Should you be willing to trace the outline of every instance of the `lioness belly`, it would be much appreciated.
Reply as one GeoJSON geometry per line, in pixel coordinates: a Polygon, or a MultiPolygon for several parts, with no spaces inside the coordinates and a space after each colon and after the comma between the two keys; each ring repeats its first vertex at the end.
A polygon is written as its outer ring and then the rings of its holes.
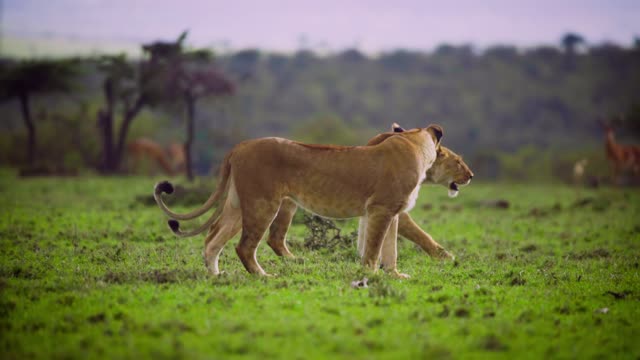
{"type": "Polygon", "coordinates": [[[407,203],[407,205],[403,208],[403,212],[408,212],[413,209],[419,195],[420,186],[420,182],[409,196],[407,203]]]}
{"type": "Polygon", "coordinates": [[[340,219],[358,217],[364,215],[364,201],[360,201],[355,199],[349,199],[334,197],[315,198],[309,196],[300,195],[291,197],[299,206],[313,213],[323,217],[340,219]]]}

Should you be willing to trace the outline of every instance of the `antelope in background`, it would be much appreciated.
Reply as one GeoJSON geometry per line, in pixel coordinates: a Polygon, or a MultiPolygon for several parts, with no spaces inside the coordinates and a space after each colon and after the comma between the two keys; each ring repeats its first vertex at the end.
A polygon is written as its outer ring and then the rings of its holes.
{"type": "Polygon", "coordinates": [[[640,146],[636,145],[626,145],[618,144],[615,139],[614,127],[609,123],[601,121],[601,125],[603,126],[605,133],[605,145],[607,157],[612,169],[613,184],[618,183],[623,172],[628,171],[632,173],[637,178],[640,173],[640,146]]]}
{"type": "Polygon", "coordinates": [[[584,179],[583,178],[585,173],[585,169],[588,164],[588,159],[584,158],[580,160],[579,160],[574,164],[573,171],[574,182],[576,185],[580,185],[584,183],[584,179]]]}
{"type": "Polygon", "coordinates": [[[166,150],[160,145],[151,139],[145,138],[138,138],[127,144],[127,152],[132,162],[133,171],[140,169],[142,160],[147,159],[156,164],[163,170],[166,175],[174,176],[185,172],[185,157],[184,146],[176,143],[171,143],[166,150]]]}

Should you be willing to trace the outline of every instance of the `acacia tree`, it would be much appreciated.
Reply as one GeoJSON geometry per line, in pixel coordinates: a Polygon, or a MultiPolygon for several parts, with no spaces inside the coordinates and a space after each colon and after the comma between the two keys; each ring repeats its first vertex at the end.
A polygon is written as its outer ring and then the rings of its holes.
{"type": "Polygon", "coordinates": [[[76,64],[69,60],[37,60],[33,61],[24,61],[16,63],[3,63],[0,73],[0,101],[15,99],[19,101],[22,117],[27,130],[27,142],[26,155],[28,165],[33,166],[35,161],[37,142],[36,129],[31,110],[31,100],[35,95],[69,91],[72,87],[73,79],[76,75],[76,64]]]}
{"type": "Polygon", "coordinates": [[[201,49],[195,50],[186,50],[183,45],[188,32],[183,32],[175,42],[155,42],[142,47],[150,56],[147,72],[152,75],[155,82],[150,86],[150,90],[155,94],[154,98],[170,102],[181,98],[186,108],[186,136],[184,144],[186,163],[187,178],[191,181],[194,177],[192,166],[192,147],[195,129],[195,121],[197,100],[205,96],[220,96],[233,94],[235,88],[231,82],[213,68],[211,51],[201,49]]]}
{"type": "Polygon", "coordinates": [[[194,135],[196,103],[199,98],[206,96],[220,96],[233,94],[234,89],[232,84],[225,78],[217,72],[213,70],[198,70],[200,71],[187,72],[183,79],[182,91],[187,114],[186,121],[186,139],[184,144],[185,150],[187,170],[187,178],[192,181],[194,177],[192,167],[191,149],[194,135]]]}
{"type": "Polygon", "coordinates": [[[561,42],[566,54],[573,55],[576,53],[576,47],[581,44],[585,43],[585,39],[580,35],[575,33],[567,33],[562,37],[561,42]]]}
{"type": "MultiPolygon", "coordinates": [[[[107,173],[113,173],[118,171],[123,158],[124,149],[129,130],[132,123],[144,107],[151,107],[167,100],[167,93],[165,89],[168,74],[156,62],[154,58],[143,59],[137,66],[126,59],[124,55],[102,57],[98,68],[106,75],[103,82],[103,91],[105,99],[105,105],[98,113],[98,124],[103,140],[103,156],[101,170],[107,173]],[[115,117],[118,112],[121,118],[120,125],[115,138],[115,117]]],[[[144,52],[147,46],[142,46],[144,52]]]]}
{"type": "Polygon", "coordinates": [[[123,55],[102,58],[98,68],[104,73],[103,90],[105,101],[104,107],[97,112],[97,123],[100,130],[102,139],[102,159],[101,170],[108,173],[116,172],[119,168],[126,138],[130,124],[146,103],[143,93],[139,88],[136,69],[123,55]],[[119,109],[121,113],[122,119],[118,133],[118,137],[114,139],[114,118],[119,109]]]}

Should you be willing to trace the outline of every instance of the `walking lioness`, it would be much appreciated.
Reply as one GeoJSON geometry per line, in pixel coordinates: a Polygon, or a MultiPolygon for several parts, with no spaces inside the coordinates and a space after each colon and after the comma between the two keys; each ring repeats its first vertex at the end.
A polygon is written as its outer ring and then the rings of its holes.
{"type": "MultiPolygon", "coordinates": [[[[431,168],[427,172],[423,183],[444,185],[448,189],[450,197],[455,197],[458,192],[458,186],[467,185],[473,177],[473,173],[460,156],[440,144],[437,148],[437,157],[431,168]]],[[[397,226],[393,220],[390,226],[397,227],[398,234],[417,244],[432,257],[442,259],[453,259],[454,257],[416,224],[407,212],[402,212],[398,217],[397,226]]],[[[286,234],[297,209],[296,202],[285,198],[282,203],[280,209],[269,230],[268,244],[278,256],[294,257],[286,245],[286,234]]],[[[381,252],[381,264],[385,271],[397,277],[405,278],[409,276],[397,271],[397,237],[393,237],[393,230],[384,239],[381,252]]],[[[366,226],[365,218],[360,218],[358,238],[358,251],[361,257],[364,255],[366,226]]],[[[374,145],[385,140],[394,133],[405,132],[400,126],[394,123],[392,127],[392,133],[381,134],[371,139],[367,145],[374,145]]]]}
{"type": "Polygon", "coordinates": [[[205,243],[205,261],[212,274],[219,274],[218,261],[219,253],[229,239],[242,229],[242,235],[235,251],[249,273],[267,275],[256,259],[256,249],[261,238],[277,214],[283,200],[290,199],[302,207],[321,216],[335,218],[365,217],[367,222],[363,265],[373,271],[377,270],[381,246],[390,224],[397,215],[412,208],[415,204],[420,186],[436,157],[437,147],[443,134],[442,128],[437,124],[392,135],[375,145],[349,147],[305,144],[280,138],[267,138],[245,141],[235,146],[224,158],[218,187],[202,207],[187,214],[177,214],[167,208],[160,196],[163,192],[172,193],[173,187],[167,182],[156,184],[154,196],[158,204],[172,219],[168,224],[178,236],[194,236],[210,227],[205,243]],[[201,227],[189,232],[180,232],[178,220],[192,219],[203,214],[226,194],[225,202],[201,227]]]}

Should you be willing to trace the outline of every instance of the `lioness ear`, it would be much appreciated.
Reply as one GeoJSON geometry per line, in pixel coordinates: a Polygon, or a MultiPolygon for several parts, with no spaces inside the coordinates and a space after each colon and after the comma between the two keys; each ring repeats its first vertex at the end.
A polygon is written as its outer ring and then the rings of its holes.
{"type": "Polygon", "coordinates": [[[433,136],[436,146],[438,146],[443,135],[443,130],[441,126],[433,124],[434,125],[430,125],[427,127],[427,131],[433,136]]]}
{"type": "Polygon", "coordinates": [[[393,132],[398,133],[406,131],[401,127],[401,126],[394,122],[391,128],[393,132]]]}

